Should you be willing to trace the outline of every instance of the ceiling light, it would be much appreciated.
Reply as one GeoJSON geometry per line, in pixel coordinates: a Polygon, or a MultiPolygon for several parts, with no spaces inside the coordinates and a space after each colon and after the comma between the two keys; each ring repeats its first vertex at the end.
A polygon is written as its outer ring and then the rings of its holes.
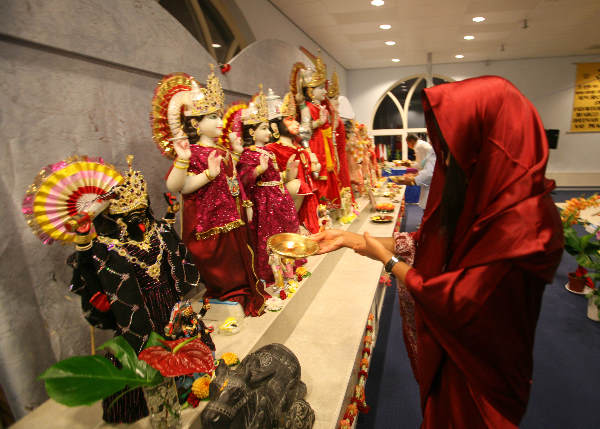
{"type": "Polygon", "coordinates": [[[389,46],[392,46],[396,44],[396,42],[394,41],[386,41],[385,44],[389,46]]]}
{"type": "Polygon", "coordinates": [[[218,48],[222,47],[221,45],[217,43],[213,43],[212,46],[214,48],[218,48]]]}
{"type": "Polygon", "coordinates": [[[456,55],[455,54],[455,58],[460,59],[464,58],[464,55],[460,54],[456,55]]]}
{"type": "Polygon", "coordinates": [[[387,24],[383,24],[379,25],[379,28],[383,30],[387,30],[391,29],[391,25],[387,24]]]}
{"type": "Polygon", "coordinates": [[[476,38],[472,35],[465,35],[464,38],[466,40],[473,40],[476,38]]]}
{"type": "Polygon", "coordinates": [[[393,57],[392,62],[400,62],[400,59],[396,58],[394,58],[393,57]]]}
{"type": "Polygon", "coordinates": [[[372,0],[371,3],[371,5],[376,6],[380,6],[384,5],[384,1],[382,0],[372,0]]]}
{"type": "Polygon", "coordinates": [[[481,16],[477,16],[477,17],[472,18],[473,21],[478,23],[481,22],[485,21],[486,18],[481,16]]]}

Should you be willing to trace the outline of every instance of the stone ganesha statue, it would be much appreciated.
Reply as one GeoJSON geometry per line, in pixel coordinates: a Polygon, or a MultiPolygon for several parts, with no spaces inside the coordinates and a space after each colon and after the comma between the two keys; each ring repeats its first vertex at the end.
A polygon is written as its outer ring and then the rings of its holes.
{"type": "Polygon", "coordinates": [[[209,389],[209,402],[201,414],[202,428],[207,429],[312,429],[315,419],[314,412],[308,403],[303,399],[306,393],[306,385],[300,380],[301,370],[299,361],[292,351],[280,344],[269,344],[246,356],[237,368],[231,369],[221,360],[209,389]]]}

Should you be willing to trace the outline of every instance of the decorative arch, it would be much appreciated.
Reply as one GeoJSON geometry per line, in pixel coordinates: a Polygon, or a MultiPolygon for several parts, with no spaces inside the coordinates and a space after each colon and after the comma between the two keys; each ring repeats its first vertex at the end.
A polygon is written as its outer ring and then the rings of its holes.
{"type": "MultiPolygon", "coordinates": [[[[398,135],[402,140],[402,159],[408,159],[408,149],[406,143],[406,135],[411,134],[426,135],[426,126],[420,98],[418,94],[423,89],[427,87],[428,74],[409,75],[395,82],[380,96],[371,116],[371,129],[376,142],[386,144],[392,151],[398,135]]],[[[433,74],[432,79],[433,86],[443,83],[455,81],[451,78],[443,75],[433,74]]]]}

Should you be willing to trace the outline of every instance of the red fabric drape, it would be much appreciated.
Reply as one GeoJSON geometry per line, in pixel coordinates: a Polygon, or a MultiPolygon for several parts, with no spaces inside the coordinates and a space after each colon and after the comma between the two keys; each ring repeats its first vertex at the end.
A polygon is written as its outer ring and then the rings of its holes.
{"type": "Polygon", "coordinates": [[[420,386],[424,417],[423,428],[515,428],[525,412],[531,382],[533,341],[544,285],[552,279],[562,254],[562,228],[558,213],[549,195],[555,184],[544,177],[548,154],[548,149],[543,126],[535,108],[510,82],[498,77],[487,76],[438,86],[424,90],[423,101],[429,135],[437,156],[436,166],[421,227],[416,235],[417,245],[414,268],[407,275],[406,284],[415,301],[418,360],[416,376],[420,386]],[[468,179],[465,201],[452,242],[449,246],[441,228],[440,207],[445,180],[445,150],[450,150],[468,179]]]}

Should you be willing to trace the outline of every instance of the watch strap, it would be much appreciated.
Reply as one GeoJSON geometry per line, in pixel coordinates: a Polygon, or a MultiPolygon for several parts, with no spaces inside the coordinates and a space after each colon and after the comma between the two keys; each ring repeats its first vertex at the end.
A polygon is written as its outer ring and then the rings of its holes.
{"type": "Polygon", "coordinates": [[[390,258],[390,259],[384,266],[384,268],[387,273],[391,273],[393,268],[395,264],[401,260],[401,258],[397,255],[395,255],[390,258]]]}

